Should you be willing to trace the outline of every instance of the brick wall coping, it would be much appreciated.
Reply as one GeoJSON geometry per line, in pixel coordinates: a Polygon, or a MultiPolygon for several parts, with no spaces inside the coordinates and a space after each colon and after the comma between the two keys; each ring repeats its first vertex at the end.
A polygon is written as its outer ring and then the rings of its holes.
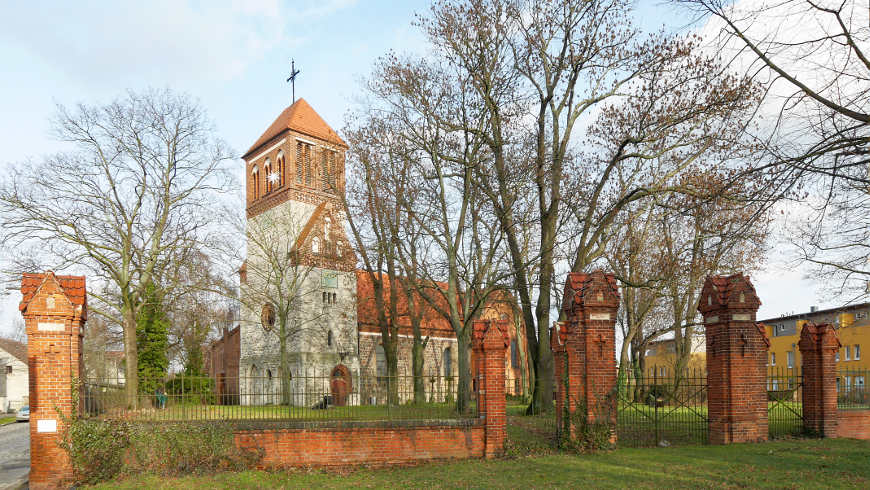
{"type": "Polygon", "coordinates": [[[141,425],[149,424],[165,426],[175,424],[182,425],[212,425],[216,423],[227,424],[235,432],[251,432],[281,430],[320,430],[325,431],[367,429],[390,429],[431,428],[435,429],[439,427],[458,428],[483,427],[484,423],[484,417],[475,417],[472,418],[396,420],[389,421],[381,420],[359,421],[324,420],[320,421],[282,420],[225,420],[193,421],[141,421],[141,425]]]}

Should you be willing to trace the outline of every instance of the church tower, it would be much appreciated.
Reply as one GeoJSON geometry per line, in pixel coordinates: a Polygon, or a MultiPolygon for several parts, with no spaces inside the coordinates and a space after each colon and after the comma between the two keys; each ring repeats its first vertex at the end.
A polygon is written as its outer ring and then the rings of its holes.
{"type": "Polygon", "coordinates": [[[243,404],[278,404],[310,405],[330,393],[335,404],[352,403],[346,394],[353,393],[359,374],[355,265],[356,259],[345,232],[346,218],[342,205],[345,189],[345,152],[349,147],[304,99],[299,99],[283,111],[243,156],[246,178],[247,259],[241,271],[241,298],[240,379],[243,404]]]}

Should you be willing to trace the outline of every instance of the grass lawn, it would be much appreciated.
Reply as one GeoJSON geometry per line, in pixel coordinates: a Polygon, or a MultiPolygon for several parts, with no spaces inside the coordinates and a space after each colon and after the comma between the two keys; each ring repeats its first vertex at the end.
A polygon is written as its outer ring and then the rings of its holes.
{"type": "MultiPolygon", "coordinates": [[[[130,420],[180,421],[195,420],[290,420],[307,421],[330,420],[363,421],[448,418],[462,418],[457,412],[453,404],[441,403],[428,403],[416,405],[409,403],[395,406],[375,405],[363,405],[336,407],[325,409],[313,409],[309,407],[278,405],[256,406],[228,405],[203,405],[185,404],[169,405],[162,409],[149,407],[136,410],[112,409],[101,415],[111,418],[122,418],[130,420]]],[[[475,417],[476,409],[472,405],[472,413],[466,417],[475,417]]]]}
{"type": "Polygon", "coordinates": [[[15,416],[6,416],[8,417],[4,417],[0,418],[0,426],[9,424],[14,423],[17,421],[15,416]]]}
{"type": "Polygon", "coordinates": [[[802,439],[759,444],[739,444],[727,446],[689,446],[665,448],[625,449],[588,455],[555,454],[490,461],[474,460],[399,468],[334,471],[304,470],[266,472],[252,471],[173,479],[144,476],[109,483],[99,488],[188,488],[192,489],[249,488],[369,487],[378,488],[526,488],[530,487],[659,488],[691,487],[814,488],[870,488],[870,442],[842,439],[802,439]]]}

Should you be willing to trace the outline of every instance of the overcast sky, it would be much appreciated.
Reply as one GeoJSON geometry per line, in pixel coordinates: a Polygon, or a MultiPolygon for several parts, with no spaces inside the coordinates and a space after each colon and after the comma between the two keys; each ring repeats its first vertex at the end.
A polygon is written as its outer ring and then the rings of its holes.
{"type": "MultiPolygon", "coordinates": [[[[359,0],[196,2],[157,0],[146,2],[3,2],[0,6],[0,98],[0,171],[10,162],[22,161],[58,149],[48,134],[48,121],[57,103],[65,104],[106,102],[128,88],[165,87],[187,92],[200,99],[217,126],[218,133],[240,154],[255,140],[290,101],[290,87],[285,83],[291,56],[301,71],[296,87],[297,97],[303,97],[336,129],[341,130],[343,116],[358,91],[358,77],[366,75],[375,58],[389,50],[405,51],[419,48],[423,42],[412,24],[415,12],[424,12],[430,2],[418,0],[388,1],[359,0]]],[[[769,257],[768,270],[753,277],[763,304],[758,318],[806,310],[812,305],[827,305],[817,299],[815,287],[803,280],[801,269],[787,265],[781,249],[769,257]]],[[[649,0],[638,4],[638,17],[643,28],[649,30],[664,26],[670,30],[686,31],[690,19],[675,14],[674,9],[649,0]]],[[[0,301],[0,332],[6,330],[17,313],[17,298],[13,293],[0,301]]]]}

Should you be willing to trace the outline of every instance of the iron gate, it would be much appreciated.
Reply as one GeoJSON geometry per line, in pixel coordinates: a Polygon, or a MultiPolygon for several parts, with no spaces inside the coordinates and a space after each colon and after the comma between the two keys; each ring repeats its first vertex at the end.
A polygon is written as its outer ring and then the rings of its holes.
{"type": "Polygon", "coordinates": [[[672,368],[664,366],[653,366],[641,371],[627,372],[619,382],[618,391],[617,435],[619,446],[668,446],[674,444],[707,444],[707,385],[706,372],[699,370],[685,370],[679,373],[673,372],[672,368]]]}
{"type": "Polygon", "coordinates": [[[768,417],[769,435],[770,439],[795,436],[803,434],[802,397],[803,382],[800,370],[796,368],[769,368],[768,373],[767,387],[768,403],[768,417]]]}

